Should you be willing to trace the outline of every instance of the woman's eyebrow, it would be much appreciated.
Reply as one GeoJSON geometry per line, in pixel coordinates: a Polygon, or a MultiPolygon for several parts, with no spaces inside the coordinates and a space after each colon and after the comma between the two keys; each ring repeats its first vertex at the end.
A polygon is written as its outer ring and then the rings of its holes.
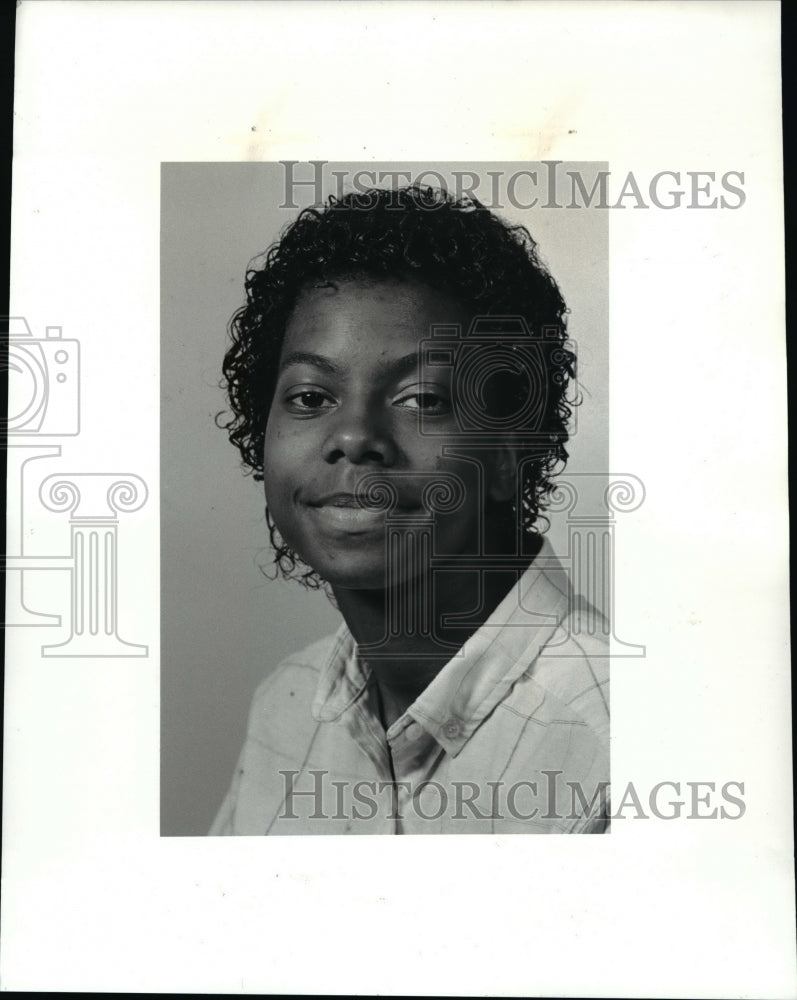
{"type": "MultiPolygon", "coordinates": [[[[332,375],[341,375],[344,370],[337,364],[325,356],[311,352],[299,351],[291,351],[283,358],[280,367],[280,372],[293,365],[306,364],[332,375]]],[[[416,370],[420,365],[420,353],[416,351],[396,359],[381,363],[380,367],[385,375],[392,378],[399,378],[416,370]]]]}
{"type": "Polygon", "coordinates": [[[292,351],[283,358],[280,364],[280,372],[293,365],[304,364],[313,366],[330,374],[339,374],[340,368],[329,359],[317,354],[311,352],[297,351],[292,351]]]}
{"type": "Polygon", "coordinates": [[[416,351],[384,364],[385,374],[394,379],[400,378],[413,372],[420,367],[421,356],[420,351],[416,351]]]}

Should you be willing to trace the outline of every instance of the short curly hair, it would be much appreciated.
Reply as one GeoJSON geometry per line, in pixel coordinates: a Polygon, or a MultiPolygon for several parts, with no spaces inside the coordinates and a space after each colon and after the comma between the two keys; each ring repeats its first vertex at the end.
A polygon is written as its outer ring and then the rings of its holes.
{"type": "MultiPolygon", "coordinates": [[[[273,398],[286,327],[301,292],[309,287],[352,278],[419,281],[458,300],[475,316],[522,317],[543,354],[544,411],[535,418],[543,444],[524,457],[518,503],[513,506],[513,521],[524,533],[539,533],[539,519],[553,488],[552,477],[567,461],[568,424],[575,401],[567,399],[568,386],[575,373],[575,358],[566,341],[566,305],[558,287],[538,255],[537,246],[525,226],[508,224],[473,198],[455,198],[444,190],[415,185],[396,189],[372,189],[339,197],[331,196],[323,206],[304,209],[283,232],[279,240],[250,264],[245,279],[246,304],[236,312],[229,323],[230,344],[223,361],[223,377],[232,416],[227,422],[217,418],[257,482],[263,479],[265,429],[273,398]]],[[[280,539],[267,510],[266,515],[278,570],[290,577],[301,561],[280,539]]],[[[298,576],[309,587],[322,585],[312,568],[298,576]]]]}

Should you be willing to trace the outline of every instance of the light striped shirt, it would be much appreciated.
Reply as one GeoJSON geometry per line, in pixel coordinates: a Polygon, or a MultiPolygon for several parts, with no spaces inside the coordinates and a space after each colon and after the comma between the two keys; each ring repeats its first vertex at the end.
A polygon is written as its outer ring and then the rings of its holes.
{"type": "Polygon", "coordinates": [[[211,830],[211,835],[311,834],[601,833],[609,828],[609,624],[571,590],[566,573],[545,541],[538,556],[494,611],[387,732],[380,724],[372,674],[357,656],[356,645],[345,624],[332,636],[313,644],[284,661],[258,688],[252,706],[246,739],[230,789],[211,830]]]}

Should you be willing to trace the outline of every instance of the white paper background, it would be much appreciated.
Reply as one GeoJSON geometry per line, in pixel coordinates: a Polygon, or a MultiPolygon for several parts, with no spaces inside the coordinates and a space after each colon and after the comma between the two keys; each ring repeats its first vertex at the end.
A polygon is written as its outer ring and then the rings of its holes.
{"type": "MultiPolygon", "coordinates": [[[[9,630],[6,691],[2,971],[4,989],[640,996],[791,996],[795,995],[789,716],[785,428],[778,7],[772,4],[423,4],[39,3],[19,8],[11,313],[26,316],[37,337],[52,323],[82,342],[83,429],[42,472],[93,470],[136,473],[151,487],[145,507],[120,519],[119,634],[150,647],[147,659],[42,659],[42,629],[9,630]],[[618,632],[648,645],[646,659],[613,662],[613,781],[649,790],[657,781],[745,781],[747,813],[738,821],[617,820],[612,836],[596,838],[171,839],[158,837],[159,707],[158,509],[159,195],[161,161],[360,159],[382,160],[608,160],[615,178],[632,169],[643,184],[659,170],[744,170],[747,202],[740,210],[618,210],[611,213],[611,468],[638,474],[648,490],[645,505],[618,528],[618,632]]],[[[34,497],[23,497],[32,539],[58,534],[34,497]]]]}

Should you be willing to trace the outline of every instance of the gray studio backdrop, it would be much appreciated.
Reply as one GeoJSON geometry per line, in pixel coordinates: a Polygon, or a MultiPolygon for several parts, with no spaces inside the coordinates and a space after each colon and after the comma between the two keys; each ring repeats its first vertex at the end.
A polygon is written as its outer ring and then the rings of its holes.
{"type": "MultiPolygon", "coordinates": [[[[244,736],[249,702],[256,686],[287,654],[336,629],[340,618],[322,593],[305,591],[299,584],[267,579],[259,567],[270,564],[262,488],[241,471],[237,452],[214,423],[214,415],[226,407],[219,381],[229,319],[244,300],[244,275],[249,261],[271,244],[299,209],[285,207],[286,167],[278,163],[171,163],[162,165],[161,312],[161,449],[162,727],[161,834],[166,835],[205,835],[226,791],[244,736]]],[[[324,166],[324,196],[338,189],[332,172],[409,170],[413,177],[436,169],[454,191],[457,171],[473,171],[486,180],[476,194],[490,206],[491,189],[499,192],[500,216],[527,225],[562,290],[570,310],[569,333],[577,345],[581,402],[567,473],[595,473],[580,480],[601,488],[609,471],[608,372],[609,211],[596,207],[548,208],[518,208],[508,201],[507,183],[520,171],[546,171],[535,163],[421,164],[331,163],[324,166]]],[[[577,170],[589,192],[603,163],[564,164],[557,168],[560,177],[577,170]]],[[[553,515],[549,535],[557,553],[568,547],[565,515],[553,515]]],[[[294,188],[293,203],[303,208],[317,200],[312,184],[294,188]]],[[[528,174],[514,180],[515,201],[528,203],[532,196],[528,174]]],[[[295,179],[314,179],[316,168],[302,162],[291,168],[295,179]]],[[[569,203],[569,188],[558,199],[569,203]]]]}

